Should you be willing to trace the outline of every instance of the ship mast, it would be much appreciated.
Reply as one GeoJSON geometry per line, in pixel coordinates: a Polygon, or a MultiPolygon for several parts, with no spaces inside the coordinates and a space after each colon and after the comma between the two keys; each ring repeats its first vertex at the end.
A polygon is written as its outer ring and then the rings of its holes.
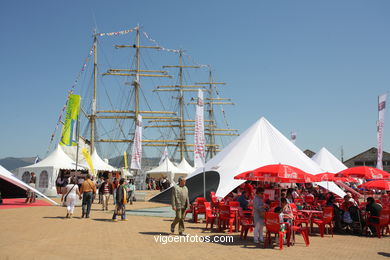
{"type": "MultiPolygon", "coordinates": [[[[206,144],[206,152],[207,150],[206,158],[208,154],[209,159],[213,158],[219,150],[219,146],[215,140],[215,136],[238,136],[238,133],[232,133],[232,131],[238,131],[238,129],[225,129],[217,128],[215,117],[214,105],[234,105],[230,98],[219,98],[214,96],[214,90],[217,86],[226,85],[226,82],[214,82],[212,74],[212,70],[209,66],[209,81],[207,82],[194,83],[199,86],[207,86],[208,98],[205,99],[205,105],[208,105],[208,110],[207,108],[209,125],[206,125],[205,134],[208,138],[208,144],[206,144]]],[[[192,102],[189,104],[197,104],[192,102]]]]}
{"type": "Polygon", "coordinates": [[[89,117],[90,125],[90,139],[91,154],[92,154],[95,148],[95,130],[96,110],[96,99],[97,79],[97,36],[95,31],[94,35],[93,48],[94,62],[93,77],[94,81],[93,86],[93,96],[91,114],[89,117]]]}
{"type": "MultiPolygon", "coordinates": [[[[136,52],[136,65],[135,69],[108,69],[107,72],[102,74],[103,75],[134,77],[133,83],[129,84],[134,88],[134,110],[97,110],[95,118],[98,119],[129,119],[136,120],[139,114],[143,115],[143,119],[161,121],[176,122],[180,119],[176,116],[176,112],[166,111],[154,111],[140,110],[139,96],[141,85],[141,77],[152,77],[171,78],[172,76],[168,75],[167,71],[157,70],[147,70],[141,69],[140,63],[141,49],[162,49],[158,46],[142,46],[140,42],[140,29],[139,25],[136,29],[136,39],[135,44],[125,45],[115,45],[116,48],[134,48],[136,52]],[[117,114],[115,115],[108,115],[110,114],[117,114]]],[[[178,140],[153,140],[143,139],[143,146],[163,146],[168,145],[173,146],[177,145],[178,140]]],[[[123,143],[132,143],[133,139],[99,139],[94,142],[123,143]]],[[[156,125],[154,126],[145,126],[145,128],[150,127],[165,127],[156,125]]]]}
{"type": "Polygon", "coordinates": [[[162,68],[179,68],[179,85],[169,86],[159,86],[153,91],[175,91],[179,92],[178,98],[179,104],[179,115],[180,113],[179,122],[179,137],[177,145],[178,145],[180,154],[180,160],[183,160],[185,151],[187,153],[186,134],[185,128],[189,126],[185,126],[184,109],[184,91],[197,91],[198,86],[183,85],[183,68],[200,68],[200,66],[187,66],[183,65],[183,54],[184,52],[181,48],[179,51],[179,65],[166,65],[162,68]]]}

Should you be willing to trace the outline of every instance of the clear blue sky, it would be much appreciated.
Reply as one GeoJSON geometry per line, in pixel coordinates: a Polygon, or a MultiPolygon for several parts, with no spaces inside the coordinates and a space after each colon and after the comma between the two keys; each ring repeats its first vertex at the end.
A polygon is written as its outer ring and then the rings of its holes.
{"type": "MultiPolygon", "coordinates": [[[[162,45],[172,48],[183,48],[199,63],[213,65],[216,80],[229,83],[223,92],[225,97],[233,97],[236,104],[233,108],[227,108],[232,127],[244,130],[261,116],[265,116],[275,127],[288,136],[291,130],[297,130],[297,145],[302,149],[317,151],[324,146],[338,157],[343,145],[346,159],[376,144],[377,96],[390,90],[390,1],[334,0],[313,1],[309,0],[283,1],[274,0],[232,1],[67,1],[5,1],[0,2],[0,81],[1,91],[0,114],[0,157],[44,156],[66,96],[91,46],[91,34],[96,25],[99,32],[117,31],[134,27],[138,23],[162,45]]],[[[384,137],[384,150],[390,151],[390,118],[387,110],[384,137]]]]}

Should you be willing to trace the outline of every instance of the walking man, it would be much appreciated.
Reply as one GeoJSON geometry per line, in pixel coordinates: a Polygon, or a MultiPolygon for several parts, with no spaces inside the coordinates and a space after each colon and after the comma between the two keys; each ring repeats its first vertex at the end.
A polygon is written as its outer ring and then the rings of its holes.
{"type": "Polygon", "coordinates": [[[112,186],[109,182],[108,184],[108,178],[105,178],[103,183],[100,185],[99,192],[99,198],[101,195],[102,199],[102,208],[103,212],[105,209],[106,211],[108,210],[108,206],[110,195],[113,194],[112,186]]]}
{"type": "Polygon", "coordinates": [[[184,178],[181,177],[178,179],[179,185],[175,184],[172,188],[172,209],[176,212],[176,216],[172,224],[171,225],[171,232],[174,233],[175,227],[178,222],[179,224],[179,235],[185,235],[184,232],[184,218],[186,209],[189,207],[189,203],[188,190],[186,186],[185,187],[186,181],[184,178]]]}
{"type": "Polygon", "coordinates": [[[114,211],[113,218],[112,216],[113,221],[117,221],[116,217],[118,216],[116,215],[121,215],[122,222],[123,221],[127,221],[126,216],[126,211],[125,206],[127,202],[127,192],[125,186],[124,187],[125,179],[123,178],[121,178],[119,182],[119,186],[117,188],[116,195],[115,199],[116,199],[115,203],[116,207],[114,211]]]}
{"type": "Polygon", "coordinates": [[[89,218],[92,201],[96,193],[96,188],[95,184],[91,181],[91,176],[92,175],[88,174],[85,181],[82,184],[80,190],[80,200],[82,197],[82,218],[85,218],[83,217],[89,218]]]}
{"type": "Polygon", "coordinates": [[[254,223],[255,227],[254,232],[254,243],[264,242],[264,235],[263,231],[264,225],[265,205],[263,201],[263,197],[264,189],[260,187],[256,189],[256,195],[253,202],[254,216],[254,223]]]}

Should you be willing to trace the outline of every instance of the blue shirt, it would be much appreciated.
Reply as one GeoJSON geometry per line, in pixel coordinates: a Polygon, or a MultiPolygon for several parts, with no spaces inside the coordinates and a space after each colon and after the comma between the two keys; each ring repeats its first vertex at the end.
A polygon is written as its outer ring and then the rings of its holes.
{"type": "Polygon", "coordinates": [[[238,197],[237,200],[240,204],[240,206],[243,210],[247,210],[248,209],[247,207],[249,203],[245,197],[246,196],[242,195],[238,197]]]}

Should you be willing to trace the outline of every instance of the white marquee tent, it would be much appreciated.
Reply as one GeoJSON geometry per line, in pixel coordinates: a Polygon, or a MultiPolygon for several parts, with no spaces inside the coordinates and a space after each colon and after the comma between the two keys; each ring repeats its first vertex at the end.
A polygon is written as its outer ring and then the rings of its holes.
{"type": "Polygon", "coordinates": [[[0,179],[5,180],[5,181],[14,185],[26,191],[29,189],[34,191],[37,195],[39,195],[48,200],[53,204],[55,205],[59,205],[56,202],[47,197],[43,194],[37,190],[31,187],[22,181],[17,178],[11,173],[3,167],[0,164],[0,179]]]}
{"type": "Polygon", "coordinates": [[[324,171],[332,173],[337,173],[343,170],[348,168],[331,153],[324,147],[322,147],[311,159],[319,165],[324,171]]]}
{"type": "MultiPolygon", "coordinates": [[[[233,177],[243,172],[254,169],[265,165],[282,163],[294,166],[312,174],[317,174],[323,172],[323,170],[282,134],[263,117],[262,117],[230,144],[209,161],[205,164],[207,192],[215,189],[217,197],[224,197],[235,188],[245,181],[239,180],[235,180],[233,177]],[[210,188],[210,183],[215,186],[210,188]],[[212,178],[211,175],[218,176],[212,178]]],[[[203,169],[198,169],[187,177],[187,184],[193,200],[193,196],[201,196],[203,187],[202,176],[203,169]]],[[[329,183],[329,190],[340,196],[346,195],[335,183],[329,183]]],[[[166,201],[168,197],[161,193],[150,200],[154,201],[166,201]]],[[[320,181],[319,186],[327,188],[326,183],[320,181]]]]}
{"type": "MultiPolygon", "coordinates": [[[[19,168],[16,177],[25,182],[29,181],[31,172],[35,173],[37,178],[36,189],[48,196],[57,196],[56,187],[56,180],[61,169],[62,170],[74,170],[77,164],[65,154],[59,144],[56,149],[44,159],[35,164],[19,168]]],[[[83,169],[85,168],[78,164],[78,169],[83,169]]]]}
{"type": "MultiPolygon", "coordinates": [[[[97,153],[96,149],[95,149],[91,156],[92,163],[95,171],[97,174],[97,171],[109,171],[111,172],[116,171],[120,171],[107,163],[102,159],[100,157],[97,153]]],[[[81,163],[85,168],[90,169],[90,168],[85,159],[83,158],[81,158],[81,163]]]]}
{"type": "Polygon", "coordinates": [[[177,167],[170,161],[168,157],[163,160],[163,161],[160,165],[153,169],[146,172],[150,177],[160,178],[161,177],[167,176],[171,184],[175,181],[181,176],[186,175],[186,173],[184,170],[177,167]]]}
{"type": "Polygon", "coordinates": [[[184,157],[183,156],[183,160],[177,165],[178,168],[183,170],[184,171],[186,172],[184,173],[190,174],[195,171],[195,168],[190,165],[184,157]]]}

